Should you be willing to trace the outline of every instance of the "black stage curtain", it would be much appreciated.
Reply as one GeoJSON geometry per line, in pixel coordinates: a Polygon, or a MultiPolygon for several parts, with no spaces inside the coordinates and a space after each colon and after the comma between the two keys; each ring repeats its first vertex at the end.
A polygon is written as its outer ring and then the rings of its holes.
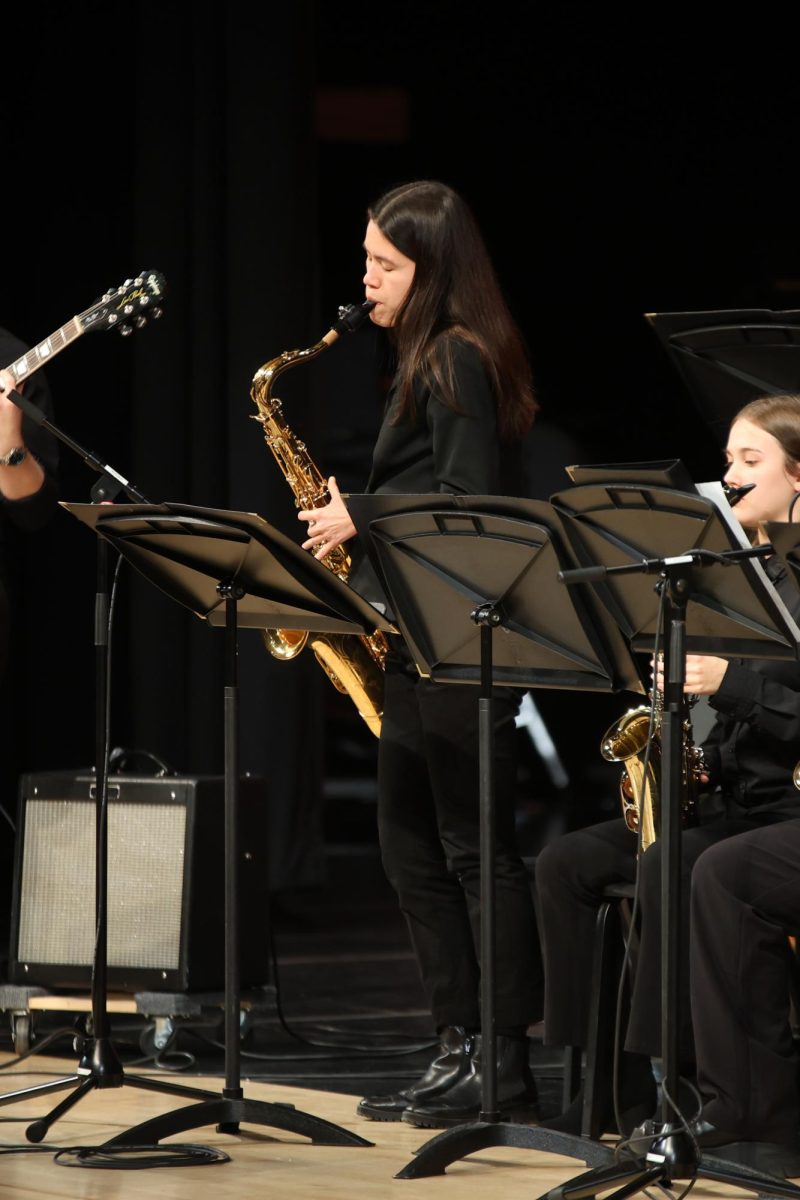
{"type": "MultiPolygon", "coordinates": [[[[21,164],[46,146],[40,169],[21,183],[14,205],[1,322],[32,344],[90,305],[103,290],[148,267],[163,271],[169,288],[164,317],[125,341],[110,333],[78,339],[48,369],[59,426],[134,483],[147,498],[257,512],[296,537],[300,533],[289,490],[263,440],[248,389],[256,369],[283,350],[316,341],[317,190],[313,125],[313,4],[302,2],[284,6],[219,5],[111,7],[95,4],[39,7],[15,19],[33,52],[15,68],[9,160],[21,164]]],[[[6,757],[5,795],[14,772],[90,766],[94,748],[94,538],[75,519],[60,511],[49,529],[19,547],[16,660],[13,666],[14,747],[6,757]]],[[[114,619],[111,744],[149,752],[184,774],[223,774],[223,637],[123,564],[114,619]]],[[[317,881],[321,871],[321,692],[326,683],[308,654],[290,666],[270,659],[255,631],[244,631],[240,643],[240,768],[267,780],[271,818],[273,887],[317,881]]],[[[62,447],[62,497],[85,502],[96,477],[72,452],[62,447]]],[[[292,386],[302,416],[304,381],[292,386]]]]}

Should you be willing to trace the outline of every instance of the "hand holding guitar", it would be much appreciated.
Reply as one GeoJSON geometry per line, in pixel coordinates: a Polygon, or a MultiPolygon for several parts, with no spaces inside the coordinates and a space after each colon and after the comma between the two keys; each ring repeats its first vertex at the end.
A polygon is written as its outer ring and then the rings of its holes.
{"type": "Polygon", "coordinates": [[[44,482],[45,474],[40,464],[25,448],[22,430],[23,411],[9,398],[8,393],[16,389],[16,381],[11,371],[5,369],[0,371],[0,493],[7,500],[21,500],[38,492],[44,482]]]}
{"type": "Polygon", "coordinates": [[[29,420],[38,417],[35,407],[25,401],[21,407],[8,396],[13,390],[22,395],[24,381],[80,335],[95,329],[117,328],[124,335],[144,325],[150,317],[160,317],[165,287],[164,277],[155,271],[143,271],[140,275],[107,292],[88,309],[72,319],[0,372],[0,493],[6,500],[22,500],[39,491],[45,481],[45,473],[38,461],[26,448],[23,435],[23,410],[29,413],[29,420]]]}

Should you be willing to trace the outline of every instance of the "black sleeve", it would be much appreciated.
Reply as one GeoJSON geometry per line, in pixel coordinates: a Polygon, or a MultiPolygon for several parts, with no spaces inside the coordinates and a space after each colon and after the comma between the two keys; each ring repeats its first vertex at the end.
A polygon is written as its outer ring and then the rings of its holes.
{"type": "Polygon", "coordinates": [[[710,705],[723,716],[746,723],[770,740],[800,743],[800,690],[780,680],[733,661],[728,666],[719,689],[709,700],[710,705]]]}

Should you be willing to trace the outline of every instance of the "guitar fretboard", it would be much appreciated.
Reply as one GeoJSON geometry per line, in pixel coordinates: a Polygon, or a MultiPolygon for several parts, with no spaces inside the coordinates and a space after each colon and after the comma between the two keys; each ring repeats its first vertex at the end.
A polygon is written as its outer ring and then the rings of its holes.
{"type": "Polygon", "coordinates": [[[75,316],[57,331],[31,349],[22,357],[10,365],[9,369],[13,375],[17,385],[45,364],[49,359],[62,350],[83,333],[83,324],[80,317],[75,316]]]}

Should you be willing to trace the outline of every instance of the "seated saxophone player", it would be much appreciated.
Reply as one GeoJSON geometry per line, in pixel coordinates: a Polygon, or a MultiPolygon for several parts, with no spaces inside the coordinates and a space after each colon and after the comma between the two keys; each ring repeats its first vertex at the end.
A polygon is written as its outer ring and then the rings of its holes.
{"type": "MultiPolygon", "coordinates": [[[[695,944],[692,981],[697,1045],[693,1037],[689,998],[689,898],[693,869],[698,871],[697,903],[707,915],[713,867],[727,863],[727,849],[794,831],[800,812],[800,797],[792,782],[792,770],[800,755],[800,666],[791,662],[688,655],[685,692],[706,696],[716,718],[702,749],[705,755],[696,825],[683,830],[680,883],[682,901],[680,941],[682,990],[678,1023],[681,1073],[690,1077],[699,1071],[701,1084],[715,1098],[705,1121],[746,1136],[745,1123],[725,1107],[731,1075],[747,1073],[740,1063],[719,1069],[720,1056],[731,1055],[731,1046],[721,1036],[714,1005],[742,960],[727,942],[713,950],[720,974],[714,979],[711,961],[698,965],[720,931],[716,925],[706,928],[702,950],[695,944]],[[709,1055],[712,1046],[718,1051],[712,1068],[709,1055]]],[[[584,1046],[587,1040],[588,990],[596,916],[604,886],[634,881],[637,868],[637,839],[621,817],[556,838],[536,858],[536,885],[545,968],[545,1041],[551,1045],[584,1046]]],[[[800,396],[771,396],[758,398],[738,412],[729,430],[725,482],[733,488],[752,484],[735,509],[738,520],[757,542],[764,542],[763,521],[785,521],[800,487],[800,396]]],[[[619,1109],[625,1132],[656,1113],[661,1049],[661,854],[652,848],[638,856],[641,928],[620,1079],[619,1109]]],[[[800,593],[775,555],[761,562],[794,620],[800,619],[800,593]]],[[[581,1096],[551,1125],[564,1130],[579,1131],[581,1123],[581,1096]]],[[[603,1097],[608,1128],[613,1128],[613,1098],[603,1097]]],[[[740,932],[725,918],[734,943],[740,932]]],[[[654,684],[664,684],[659,669],[654,684]]],[[[794,910],[799,917],[796,886],[794,910]]]]}
{"type": "MultiPolygon", "coordinates": [[[[375,302],[370,320],[388,333],[397,366],[375,447],[368,493],[519,494],[520,442],[536,411],[526,354],[499,288],[481,234],[464,200],[441,182],[420,181],[397,187],[369,209],[365,241],[367,300],[375,302]]],[[[441,1128],[477,1118],[481,1107],[480,968],[480,847],[477,695],[475,689],[422,679],[401,639],[393,635],[386,663],[384,707],[378,755],[378,829],[383,865],[404,913],[440,1044],[433,1061],[419,1080],[392,1093],[367,1097],[357,1106],[360,1116],[441,1128]]],[[[497,931],[496,996],[498,1110],[507,1118],[535,1120],[538,1097],[529,1062],[528,1026],[541,1019],[543,983],[537,931],[529,881],[515,840],[515,719],[520,697],[514,689],[498,688],[496,695],[495,761],[497,818],[496,889],[497,931]]],[[[330,480],[331,503],[298,513],[309,529],[304,546],[320,557],[357,533],[334,479],[330,480]]]]}

